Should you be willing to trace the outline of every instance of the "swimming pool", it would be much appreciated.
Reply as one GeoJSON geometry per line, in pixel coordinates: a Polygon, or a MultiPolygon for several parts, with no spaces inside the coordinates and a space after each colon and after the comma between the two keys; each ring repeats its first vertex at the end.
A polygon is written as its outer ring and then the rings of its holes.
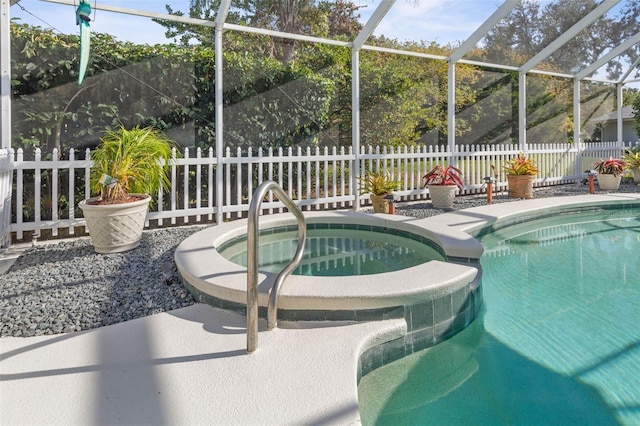
{"type": "Polygon", "coordinates": [[[640,261],[640,211],[634,210],[591,206],[556,214],[546,211],[547,218],[530,220],[545,214],[539,210],[524,221],[514,216],[502,225],[490,224],[491,233],[481,236],[486,251],[482,256],[485,310],[476,321],[458,335],[430,349],[413,354],[370,373],[362,378],[359,387],[360,408],[363,424],[570,424],[640,424],[640,418],[640,318],[640,261]]]}

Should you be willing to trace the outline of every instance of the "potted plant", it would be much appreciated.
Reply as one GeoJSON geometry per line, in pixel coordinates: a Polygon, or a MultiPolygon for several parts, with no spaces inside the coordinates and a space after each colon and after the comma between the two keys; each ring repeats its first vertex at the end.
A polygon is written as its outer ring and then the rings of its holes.
{"type": "Polygon", "coordinates": [[[385,197],[391,194],[400,187],[400,182],[392,179],[388,173],[367,171],[364,177],[360,177],[361,185],[360,195],[369,193],[370,195],[373,207],[375,213],[389,213],[389,202],[385,197]]]}
{"type": "Polygon", "coordinates": [[[131,250],[139,245],[151,197],[161,187],[166,188],[170,186],[168,167],[173,156],[173,144],[159,131],[150,127],[127,129],[123,126],[114,131],[110,131],[102,138],[98,147],[90,153],[93,164],[90,177],[91,192],[101,194],[83,201],[79,205],[83,212],[94,249],[100,253],[110,253],[131,250]]]}
{"type": "Polygon", "coordinates": [[[640,143],[633,148],[626,150],[623,156],[623,160],[625,161],[627,167],[632,171],[635,183],[640,183],[640,143]]]}
{"type": "Polygon", "coordinates": [[[537,173],[538,169],[533,158],[528,158],[521,153],[519,153],[517,157],[507,161],[503,167],[507,175],[508,189],[508,196],[515,198],[533,198],[533,187],[534,177],[537,173]]]}
{"type": "Polygon", "coordinates": [[[433,206],[439,208],[452,208],[455,197],[455,193],[456,189],[462,190],[463,186],[462,173],[459,169],[451,165],[446,166],[436,165],[433,169],[422,177],[423,183],[423,188],[428,187],[433,206]]]}
{"type": "Polygon", "coordinates": [[[598,174],[597,181],[601,190],[617,190],[620,184],[623,172],[626,166],[626,164],[624,160],[611,157],[607,160],[601,160],[594,163],[594,168],[598,174]]]}

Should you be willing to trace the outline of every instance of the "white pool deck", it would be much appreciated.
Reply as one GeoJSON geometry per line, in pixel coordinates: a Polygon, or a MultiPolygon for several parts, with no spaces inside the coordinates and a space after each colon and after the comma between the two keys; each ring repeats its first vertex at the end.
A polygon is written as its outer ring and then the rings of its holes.
{"type": "MultiPolygon", "coordinates": [[[[229,425],[322,424],[350,425],[360,423],[357,398],[357,365],[360,354],[369,347],[403,335],[407,327],[403,320],[362,323],[279,323],[280,328],[269,332],[261,322],[257,352],[246,354],[245,317],[199,304],[185,308],[88,331],[59,335],[22,338],[0,338],[0,424],[4,425],[211,424],[229,425]]],[[[433,224],[463,230],[477,226],[482,223],[525,211],[553,209],[561,205],[640,200],[640,194],[610,194],[538,199],[493,205],[445,214],[428,219],[433,224]]]]}

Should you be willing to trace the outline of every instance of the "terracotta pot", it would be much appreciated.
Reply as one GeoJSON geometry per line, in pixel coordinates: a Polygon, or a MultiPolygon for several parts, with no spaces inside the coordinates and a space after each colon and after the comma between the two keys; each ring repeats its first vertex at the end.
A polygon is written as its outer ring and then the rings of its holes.
{"type": "Polygon", "coordinates": [[[508,196],[515,198],[533,198],[533,189],[534,175],[507,175],[508,187],[508,196]]]}
{"type": "Polygon", "coordinates": [[[445,208],[449,209],[453,208],[453,205],[457,188],[457,185],[428,185],[429,193],[433,206],[439,208],[445,208]]]}
{"type": "Polygon", "coordinates": [[[389,204],[388,200],[385,199],[386,195],[375,195],[371,194],[370,196],[372,203],[373,209],[375,213],[388,213],[389,211],[389,204]]]}
{"type": "Polygon", "coordinates": [[[141,200],[122,204],[100,205],[93,205],[89,203],[96,198],[83,200],[79,205],[83,212],[92,244],[97,253],[111,253],[120,252],[132,249],[139,245],[151,197],[149,195],[133,194],[142,196],[141,200]]]}
{"type": "Polygon", "coordinates": [[[597,177],[598,185],[601,190],[618,190],[619,188],[622,177],[622,175],[615,176],[612,174],[601,174],[599,173],[597,177]]]}

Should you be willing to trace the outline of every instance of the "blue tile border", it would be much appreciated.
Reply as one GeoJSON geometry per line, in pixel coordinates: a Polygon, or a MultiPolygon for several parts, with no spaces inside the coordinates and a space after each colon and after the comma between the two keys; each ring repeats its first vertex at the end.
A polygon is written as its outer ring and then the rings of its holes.
{"type": "Polygon", "coordinates": [[[470,283],[467,286],[429,302],[422,302],[412,305],[404,306],[405,319],[407,323],[407,335],[371,348],[361,354],[358,361],[358,381],[367,374],[384,365],[411,354],[433,346],[452,337],[469,326],[478,315],[482,307],[482,286],[478,285],[474,290],[470,283]],[[424,315],[429,309],[434,310],[430,314],[424,315]],[[437,308],[440,312],[439,314],[434,313],[437,308]],[[432,321],[422,320],[429,317],[432,321]],[[441,315],[440,319],[433,315],[441,315]]]}
{"type": "MultiPolygon", "coordinates": [[[[453,336],[463,330],[475,320],[483,304],[482,285],[476,280],[450,293],[409,305],[365,310],[292,310],[278,309],[278,319],[285,321],[344,321],[365,322],[404,318],[407,324],[407,334],[402,337],[371,348],[360,355],[358,362],[358,381],[368,373],[386,364],[418,351],[431,347],[453,336]]],[[[246,316],[246,305],[217,298],[198,290],[180,276],[181,281],[198,302],[222,309],[234,311],[246,316]]],[[[266,318],[266,307],[259,307],[259,317],[266,318]]]]}

